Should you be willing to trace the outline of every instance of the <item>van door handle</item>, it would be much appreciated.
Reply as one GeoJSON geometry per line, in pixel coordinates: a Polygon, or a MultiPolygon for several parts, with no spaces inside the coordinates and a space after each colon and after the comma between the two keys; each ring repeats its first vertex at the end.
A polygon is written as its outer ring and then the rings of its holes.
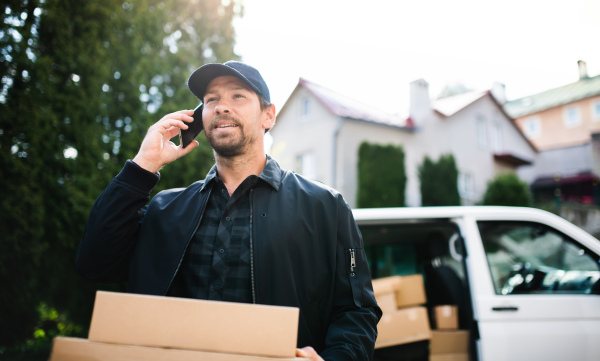
{"type": "Polygon", "coordinates": [[[495,306],[497,307],[492,307],[492,310],[495,311],[512,311],[510,312],[518,311],[518,307],[514,306],[495,306]]]}

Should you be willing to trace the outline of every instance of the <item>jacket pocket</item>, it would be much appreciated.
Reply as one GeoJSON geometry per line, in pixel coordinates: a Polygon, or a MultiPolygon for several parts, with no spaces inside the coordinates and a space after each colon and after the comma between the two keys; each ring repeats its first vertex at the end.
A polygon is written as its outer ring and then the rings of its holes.
{"type": "Polygon", "coordinates": [[[367,270],[362,270],[361,262],[356,261],[363,255],[363,248],[352,248],[348,249],[347,266],[347,272],[349,279],[350,285],[352,292],[354,304],[358,307],[363,307],[363,298],[362,291],[363,285],[361,279],[367,270]]]}

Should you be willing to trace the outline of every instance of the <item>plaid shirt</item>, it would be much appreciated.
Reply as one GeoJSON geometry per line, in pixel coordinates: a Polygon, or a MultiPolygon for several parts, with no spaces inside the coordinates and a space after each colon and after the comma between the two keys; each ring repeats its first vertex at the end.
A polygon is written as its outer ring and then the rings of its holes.
{"type": "Polygon", "coordinates": [[[253,303],[251,284],[251,242],[250,228],[251,216],[250,195],[255,187],[273,185],[273,164],[267,160],[267,165],[259,177],[251,175],[242,182],[230,197],[224,184],[217,174],[214,166],[208,174],[205,183],[205,187],[212,183],[212,190],[199,227],[187,248],[183,261],[167,295],[172,296],[212,300],[253,303]]]}

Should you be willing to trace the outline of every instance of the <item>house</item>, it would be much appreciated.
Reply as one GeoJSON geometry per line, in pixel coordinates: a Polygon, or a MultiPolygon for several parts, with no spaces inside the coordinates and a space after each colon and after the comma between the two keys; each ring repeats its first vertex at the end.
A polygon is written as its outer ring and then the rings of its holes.
{"type": "Polygon", "coordinates": [[[452,153],[459,169],[459,190],[463,204],[473,204],[480,201],[489,181],[501,172],[514,171],[519,167],[531,164],[536,154],[535,149],[522,134],[502,108],[503,86],[498,86],[492,91],[471,92],[433,101],[429,97],[429,85],[423,78],[410,83],[410,111],[408,115],[402,116],[387,113],[349,98],[341,94],[304,79],[300,79],[296,87],[278,114],[276,125],[272,130],[273,144],[270,152],[284,168],[292,170],[338,189],[352,207],[356,207],[358,150],[361,142],[401,145],[405,153],[405,168],[407,177],[406,202],[408,206],[421,206],[421,201],[418,168],[426,155],[435,160],[441,155],[452,153]]]}
{"type": "Polygon", "coordinates": [[[539,202],[550,201],[556,198],[567,201],[600,204],[600,188],[599,184],[600,166],[600,75],[588,77],[586,62],[580,60],[578,64],[579,80],[573,83],[536,94],[507,102],[503,109],[513,118],[515,123],[539,152],[535,166],[519,174],[530,180],[533,193],[539,202]]]}

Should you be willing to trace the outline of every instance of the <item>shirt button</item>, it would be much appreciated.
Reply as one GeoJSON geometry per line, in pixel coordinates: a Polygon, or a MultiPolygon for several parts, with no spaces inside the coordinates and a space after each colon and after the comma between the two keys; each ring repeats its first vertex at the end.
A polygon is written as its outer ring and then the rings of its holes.
{"type": "Polygon", "coordinates": [[[225,192],[225,189],[221,189],[221,191],[224,195],[225,192]]]}
{"type": "Polygon", "coordinates": [[[226,221],[230,221],[232,219],[228,216],[224,219],[226,219],[226,221]]]}
{"type": "Polygon", "coordinates": [[[219,253],[222,254],[226,251],[225,250],[221,248],[220,250],[219,248],[219,253]]]}

